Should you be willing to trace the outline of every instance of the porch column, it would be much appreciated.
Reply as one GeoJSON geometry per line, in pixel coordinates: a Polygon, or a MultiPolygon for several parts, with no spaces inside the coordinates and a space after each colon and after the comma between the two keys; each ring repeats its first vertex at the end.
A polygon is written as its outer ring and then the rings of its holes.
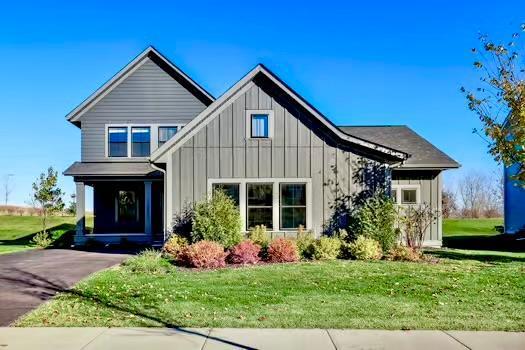
{"type": "Polygon", "coordinates": [[[145,227],[144,229],[146,234],[151,235],[152,235],[152,222],[151,218],[152,214],[152,182],[150,181],[146,181],[144,182],[145,188],[145,203],[144,207],[145,213],[144,217],[145,227]]]}
{"type": "Polygon", "coordinates": [[[76,198],[75,196],[76,202],[76,235],[77,241],[82,241],[85,230],[85,184],[82,182],[75,182],[76,186],[76,198]]]}

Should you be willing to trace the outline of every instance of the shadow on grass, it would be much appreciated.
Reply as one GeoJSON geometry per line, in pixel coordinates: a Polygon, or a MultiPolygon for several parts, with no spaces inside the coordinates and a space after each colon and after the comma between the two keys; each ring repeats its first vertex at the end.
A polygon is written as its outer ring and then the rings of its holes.
{"type": "MultiPolygon", "coordinates": [[[[74,234],[75,226],[74,224],[63,223],[63,224],[58,225],[48,228],[48,233],[49,231],[52,239],[53,239],[53,243],[52,248],[61,248],[70,247],[73,242],[73,238],[74,234]]],[[[7,246],[32,245],[32,240],[35,235],[41,231],[30,233],[16,239],[6,239],[0,240],[0,245],[7,246]]]]}
{"type": "Polygon", "coordinates": [[[149,315],[146,310],[135,310],[125,306],[116,304],[95,294],[87,294],[75,289],[71,289],[63,282],[59,280],[52,281],[36,274],[16,268],[11,268],[0,272],[0,281],[16,286],[18,291],[25,294],[37,297],[43,301],[50,299],[58,293],[69,294],[77,297],[82,300],[97,304],[117,311],[124,312],[158,323],[165,327],[184,333],[202,337],[220,342],[235,347],[242,349],[254,349],[254,348],[224,339],[182,327],[170,321],[161,319],[156,315],[149,315]]]}
{"type": "Polygon", "coordinates": [[[477,235],[455,236],[443,236],[443,246],[449,248],[475,250],[500,251],[507,252],[525,252],[525,235],[496,234],[498,235],[477,235]]]}
{"type": "Polygon", "coordinates": [[[474,260],[482,262],[495,263],[523,262],[525,262],[525,257],[506,255],[499,254],[495,252],[492,255],[489,251],[482,253],[471,253],[463,251],[448,250],[444,249],[442,250],[432,250],[427,253],[431,253],[430,254],[440,258],[444,258],[458,260],[474,260]]]}

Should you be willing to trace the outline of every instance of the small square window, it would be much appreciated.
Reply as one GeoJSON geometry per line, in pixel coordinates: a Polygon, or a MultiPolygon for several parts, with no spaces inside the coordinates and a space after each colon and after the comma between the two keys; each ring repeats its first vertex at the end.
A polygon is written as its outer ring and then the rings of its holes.
{"type": "Polygon", "coordinates": [[[251,117],[251,137],[254,138],[268,138],[269,136],[269,115],[267,114],[252,114],[251,117]]]}
{"type": "Polygon", "coordinates": [[[417,190],[415,189],[402,189],[401,192],[401,203],[404,204],[416,204],[417,202],[417,190]]]}

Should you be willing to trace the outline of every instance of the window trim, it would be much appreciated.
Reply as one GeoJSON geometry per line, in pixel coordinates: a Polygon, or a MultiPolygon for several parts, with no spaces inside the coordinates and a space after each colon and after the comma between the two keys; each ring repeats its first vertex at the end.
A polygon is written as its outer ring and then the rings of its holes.
{"type": "Polygon", "coordinates": [[[187,124],[177,123],[128,123],[120,124],[105,124],[104,154],[106,158],[116,161],[121,160],[137,159],[142,160],[146,160],[150,158],[151,154],[159,148],[158,141],[159,127],[178,127],[178,132],[187,124]],[[131,153],[132,149],[131,140],[132,142],[131,129],[135,127],[139,128],[142,127],[150,127],[150,156],[144,157],[133,157],[131,153]],[[113,157],[109,156],[109,128],[115,128],[113,127],[127,128],[127,156],[119,157],[113,157]]]}
{"type": "Polygon", "coordinates": [[[306,230],[313,230],[312,211],[312,178],[221,178],[209,178],[207,184],[208,197],[211,198],[213,191],[213,183],[236,183],[240,185],[239,190],[239,207],[241,218],[243,231],[247,233],[247,183],[273,183],[273,202],[272,206],[273,218],[273,228],[267,232],[281,232],[296,231],[292,229],[280,230],[280,183],[302,184],[306,184],[306,230]]]}
{"type": "Polygon", "coordinates": [[[421,204],[421,186],[418,184],[408,184],[404,185],[398,184],[392,184],[391,187],[392,190],[396,190],[396,197],[395,204],[400,205],[406,206],[411,205],[416,205],[421,204]],[[409,190],[416,190],[416,203],[407,203],[403,204],[401,198],[402,200],[402,191],[406,189],[409,190]]]}
{"type": "Polygon", "coordinates": [[[263,140],[272,139],[274,134],[274,111],[270,109],[251,109],[246,111],[246,139],[259,140],[263,140]],[[252,137],[251,131],[252,119],[253,114],[268,114],[268,137],[252,137]]]}
{"type": "Polygon", "coordinates": [[[308,203],[308,195],[306,187],[307,187],[307,184],[303,182],[281,182],[277,185],[279,185],[279,229],[283,231],[294,231],[298,229],[296,228],[283,228],[282,221],[282,217],[281,212],[283,208],[305,208],[305,212],[307,213],[308,203]],[[303,205],[283,205],[281,196],[282,194],[282,185],[305,185],[305,204],[303,205]]]}

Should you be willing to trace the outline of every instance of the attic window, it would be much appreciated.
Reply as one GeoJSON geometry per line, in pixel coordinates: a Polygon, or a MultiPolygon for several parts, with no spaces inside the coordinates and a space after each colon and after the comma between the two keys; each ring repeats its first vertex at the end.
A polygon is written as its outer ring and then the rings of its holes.
{"type": "Polygon", "coordinates": [[[247,138],[260,139],[271,138],[273,133],[273,110],[248,110],[246,116],[247,134],[247,138]]]}

